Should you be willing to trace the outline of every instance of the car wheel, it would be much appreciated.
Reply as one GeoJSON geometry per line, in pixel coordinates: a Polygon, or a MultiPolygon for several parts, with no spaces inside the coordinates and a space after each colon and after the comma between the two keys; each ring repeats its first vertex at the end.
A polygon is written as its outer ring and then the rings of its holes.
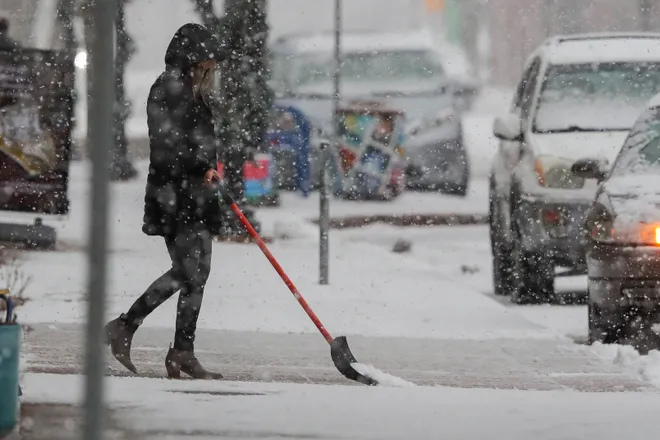
{"type": "Polygon", "coordinates": [[[512,285],[511,281],[512,269],[512,263],[510,257],[510,251],[502,239],[500,229],[501,227],[497,221],[498,217],[494,203],[490,202],[490,209],[489,222],[492,257],[492,274],[494,295],[510,295],[512,285]]]}
{"type": "Polygon", "coordinates": [[[604,313],[598,305],[590,302],[588,305],[588,345],[598,342],[605,344],[610,344],[617,343],[622,333],[621,319],[614,313],[604,313]]]}
{"type": "Polygon", "coordinates": [[[660,349],[660,336],[653,330],[653,326],[656,322],[652,320],[648,313],[645,313],[639,310],[633,309],[628,312],[626,318],[625,339],[623,342],[629,342],[640,354],[645,355],[650,351],[660,349]]]}
{"type": "Polygon", "coordinates": [[[548,303],[554,296],[554,263],[546,256],[544,252],[533,252],[527,251],[523,248],[521,236],[517,228],[515,219],[512,223],[513,235],[513,239],[511,255],[513,272],[512,277],[511,302],[518,304],[537,304],[548,303]]]}

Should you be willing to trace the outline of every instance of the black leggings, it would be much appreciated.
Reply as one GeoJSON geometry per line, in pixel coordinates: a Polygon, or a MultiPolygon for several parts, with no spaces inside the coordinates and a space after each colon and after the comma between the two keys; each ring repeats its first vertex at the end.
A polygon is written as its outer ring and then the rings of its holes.
{"type": "Polygon", "coordinates": [[[177,308],[176,330],[174,344],[176,350],[194,351],[194,343],[196,326],[202,302],[204,289],[210,272],[212,249],[212,237],[207,231],[188,231],[164,239],[172,262],[172,268],[151,284],[140,298],[133,304],[128,312],[124,317],[128,324],[137,328],[142,322],[144,318],[173,295],[180,290],[177,308]]]}

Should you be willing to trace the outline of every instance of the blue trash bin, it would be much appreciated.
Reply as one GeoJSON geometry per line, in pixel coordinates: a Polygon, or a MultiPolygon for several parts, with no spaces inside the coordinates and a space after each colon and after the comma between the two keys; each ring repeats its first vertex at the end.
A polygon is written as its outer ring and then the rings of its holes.
{"type": "Polygon", "coordinates": [[[13,315],[13,305],[10,299],[2,295],[0,295],[7,303],[7,318],[4,322],[0,322],[0,439],[12,433],[18,422],[19,371],[19,365],[21,338],[22,333],[20,325],[16,324],[13,315]]]}
{"type": "Polygon", "coordinates": [[[291,118],[292,127],[281,127],[276,120],[268,133],[268,140],[271,145],[278,145],[274,148],[273,155],[279,163],[278,157],[287,158],[285,166],[294,168],[286,171],[295,175],[295,183],[294,188],[302,193],[304,197],[309,196],[311,188],[310,159],[310,147],[312,124],[305,114],[298,108],[294,106],[284,105],[274,105],[273,110],[275,115],[285,115],[291,118]]]}

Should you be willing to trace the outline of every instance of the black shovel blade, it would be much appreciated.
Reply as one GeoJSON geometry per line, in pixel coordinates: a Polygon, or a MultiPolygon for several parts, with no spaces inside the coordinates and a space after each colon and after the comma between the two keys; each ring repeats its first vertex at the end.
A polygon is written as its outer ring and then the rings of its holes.
{"type": "Polygon", "coordinates": [[[338,336],[330,344],[331,352],[331,356],[334,363],[339,372],[347,378],[367,385],[373,386],[378,385],[378,382],[372,378],[361,374],[353,368],[352,364],[357,362],[349,347],[345,336],[338,336]]]}

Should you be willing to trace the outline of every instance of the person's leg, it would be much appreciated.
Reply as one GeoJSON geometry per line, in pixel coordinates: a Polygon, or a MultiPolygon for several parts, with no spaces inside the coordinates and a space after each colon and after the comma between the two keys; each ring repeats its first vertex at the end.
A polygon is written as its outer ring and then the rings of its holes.
{"type": "Polygon", "coordinates": [[[177,238],[171,237],[166,237],[165,240],[172,264],[171,268],[152,283],[146,290],[133,304],[127,313],[122,316],[129,326],[137,328],[148,315],[182,288],[183,271],[181,267],[182,260],[176,248],[176,242],[177,238]]]}
{"type": "Polygon", "coordinates": [[[206,231],[193,232],[178,250],[184,254],[182,263],[184,276],[182,288],[179,297],[177,309],[177,319],[174,349],[194,351],[194,344],[196,325],[202,302],[204,289],[210,273],[212,250],[212,236],[206,231]]]}
{"type": "Polygon", "coordinates": [[[187,243],[179,248],[180,252],[185,252],[186,257],[183,264],[185,276],[185,280],[179,296],[174,346],[170,348],[166,360],[166,367],[169,377],[179,377],[181,371],[195,378],[202,379],[222,379],[222,375],[205,370],[194,355],[194,345],[196,326],[202,302],[204,290],[210,271],[212,248],[212,237],[208,232],[194,233],[187,243]]]}
{"type": "Polygon", "coordinates": [[[181,284],[180,279],[180,265],[175,258],[174,249],[175,239],[166,237],[165,242],[172,261],[172,268],[156,280],[132,306],[127,313],[122,315],[106,324],[105,328],[106,338],[106,343],[110,345],[113,356],[123,365],[132,372],[138,373],[131,360],[130,354],[133,335],[146,316],[180,289],[181,284]]]}

